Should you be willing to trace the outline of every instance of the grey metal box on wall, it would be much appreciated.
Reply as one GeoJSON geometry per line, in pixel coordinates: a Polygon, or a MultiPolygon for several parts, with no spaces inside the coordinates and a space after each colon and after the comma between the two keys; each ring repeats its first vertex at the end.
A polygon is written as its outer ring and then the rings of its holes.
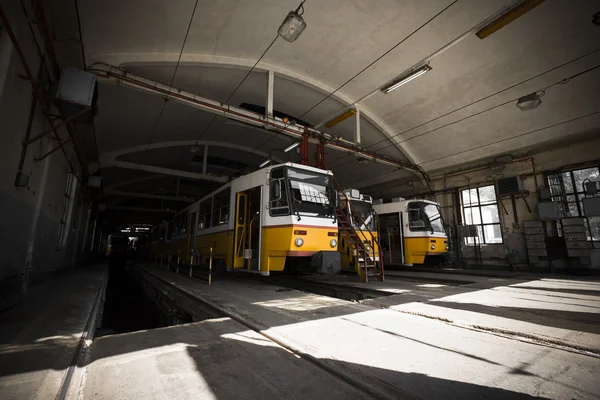
{"type": "Polygon", "coordinates": [[[600,197],[588,197],[582,199],[585,215],[588,217],[600,216],[600,197]]]}
{"type": "Polygon", "coordinates": [[[559,218],[558,207],[557,202],[539,202],[538,205],[538,212],[541,220],[556,220],[559,218]]]}
{"type": "MultiPolygon", "coordinates": [[[[56,98],[67,101],[57,101],[56,105],[63,117],[67,118],[82,110],[84,106],[91,107],[93,113],[97,97],[97,88],[96,75],[76,68],[67,66],[62,70],[60,80],[56,92],[56,98]]],[[[92,113],[86,113],[74,119],[79,122],[90,122],[92,117],[92,113]]]]}

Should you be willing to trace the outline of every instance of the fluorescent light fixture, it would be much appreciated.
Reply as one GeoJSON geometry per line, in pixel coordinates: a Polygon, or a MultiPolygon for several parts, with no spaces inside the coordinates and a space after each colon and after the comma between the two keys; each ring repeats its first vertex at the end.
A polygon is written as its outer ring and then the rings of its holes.
{"type": "Polygon", "coordinates": [[[300,142],[296,142],[283,149],[283,153],[284,152],[286,153],[299,146],[300,142]]]}
{"type": "Polygon", "coordinates": [[[536,92],[529,94],[518,99],[516,106],[522,111],[527,111],[532,110],[538,107],[542,102],[539,95],[536,92]]]}
{"type": "Polygon", "coordinates": [[[482,28],[476,32],[476,36],[482,39],[486,38],[523,15],[544,2],[546,0],[524,0],[482,28]]]}
{"type": "Polygon", "coordinates": [[[293,42],[299,37],[306,27],[306,23],[297,11],[290,11],[282,23],[278,30],[278,34],[284,39],[289,42],[293,42]]]}
{"type": "Polygon", "coordinates": [[[263,168],[264,167],[270,163],[270,160],[266,160],[262,162],[259,166],[259,168],[263,168]]]}
{"type": "Polygon", "coordinates": [[[394,80],[392,83],[381,89],[383,93],[387,94],[401,86],[418,77],[433,69],[429,65],[425,65],[407,74],[401,76],[394,80]]]}

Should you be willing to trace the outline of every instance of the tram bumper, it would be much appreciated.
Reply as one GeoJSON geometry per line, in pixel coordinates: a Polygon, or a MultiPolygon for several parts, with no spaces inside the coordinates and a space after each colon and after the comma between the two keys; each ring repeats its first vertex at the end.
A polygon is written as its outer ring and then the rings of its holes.
{"type": "Polygon", "coordinates": [[[311,261],[311,266],[315,269],[317,274],[330,275],[338,275],[341,269],[341,256],[339,252],[335,251],[319,251],[312,256],[311,261]]]}

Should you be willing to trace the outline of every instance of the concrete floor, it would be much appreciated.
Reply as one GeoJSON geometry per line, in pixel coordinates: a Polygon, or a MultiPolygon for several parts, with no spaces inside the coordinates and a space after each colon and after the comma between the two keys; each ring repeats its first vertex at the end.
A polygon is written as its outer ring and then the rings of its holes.
{"type": "MultiPolygon", "coordinates": [[[[450,399],[463,398],[507,399],[511,398],[600,399],[600,288],[600,282],[589,280],[532,279],[528,277],[490,277],[391,271],[386,282],[371,282],[366,286],[384,291],[388,295],[356,303],[284,288],[264,282],[270,278],[216,278],[212,286],[162,268],[149,266],[146,270],[192,295],[219,306],[231,316],[182,325],[107,336],[96,339],[89,350],[87,366],[80,371],[82,387],[70,390],[79,399],[170,399],[371,398],[374,393],[383,398],[450,399]],[[317,363],[369,388],[370,395],[318,367],[317,363]],[[296,350],[300,358],[270,339],[296,350]]],[[[32,291],[21,306],[0,315],[0,399],[54,398],[64,377],[105,269],[81,271],[52,281],[32,291]]],[[[337,284],[363,286],[353,277],[333,278],[337,284]]]]}
{"type": "Polygon", "coordinates": [[[338,379],[331,376],[308,361],[301,359],[255,332],[228,318],[219,318],[188,324],[99,338],[92,345],[83,393],[83,399],[295,399],[318,398],[325,392],[328,399],[352,399],[367,398],[365,394],[338,379]]]}
{"type": "Polygon", "coordinates": [[[4,400],[13,399],[54,399],[73,360],[73,355],[82,335],[98,293],[101,288],[107,273],[107,266],[97,265],[76,271],[51,280],[29,291],[23,302],[0,315],[0,398],[4,400]]]}
{"type": "Polygon", "coordinates": [[[455,312],[464,312],[467,304],[469,316],[474,321],[480,318],[492,327],[500,321],[516,332],[524,324],[542,326],[539,335],[555,331],[554,336],[575,342],[583,335],[585,345],[598,347],[598,315],[600,311],[600,283],[581,281],[568,283],[556,280],[526,281],[507,278],[459,278],[477,283],[456,286],[441,286],[431,282],[408,282],[388,280],[380,285],[404,286],[407,291],[361,304],[281,288],[258,281],[235,282],[218,280],[210,287],[163,269],[148,267],[151,271],[190,293],[220,305],[231,313],[261,328],[263,333],[304,353],[315,357],[352,378],[368,383],[390,399],[399,397],[449,399],[462,398],[600,398],[600,386],[596,377],[600,374],[600,358],[537,343],[526,342],[524,337],[500,336],[492,332],[477,330],[451,322],[455,312]],[[439,307],[442,320],[413,314],[415,307],[439,307]]]}

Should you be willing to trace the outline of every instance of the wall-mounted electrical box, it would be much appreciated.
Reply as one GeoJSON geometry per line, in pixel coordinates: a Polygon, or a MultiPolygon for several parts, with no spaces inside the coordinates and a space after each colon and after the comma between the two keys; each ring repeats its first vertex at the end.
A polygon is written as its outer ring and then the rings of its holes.
{"type": "Polygon", "coordinates": [[[497,192],[499,196],[508,196],[522,193],[524,189],[523,184],[521,177],[517,176],[512,176],[514,177],[510,177],[499,179],[496,184],[497,192]]]}
{"type": "Polygon", "coordinates": [[[542,202],[538,203],[538,211],[540,220],[556,220],[560,218],[559,214],[558,203],[550,201],[551,202],[542,202]]]}
{"type": "Polygon", "coordinates": [[[600,216],[600,197],[586,197],[588,198],[583,198],[582,201],[586,217],[593,217],[600,216]]]}

